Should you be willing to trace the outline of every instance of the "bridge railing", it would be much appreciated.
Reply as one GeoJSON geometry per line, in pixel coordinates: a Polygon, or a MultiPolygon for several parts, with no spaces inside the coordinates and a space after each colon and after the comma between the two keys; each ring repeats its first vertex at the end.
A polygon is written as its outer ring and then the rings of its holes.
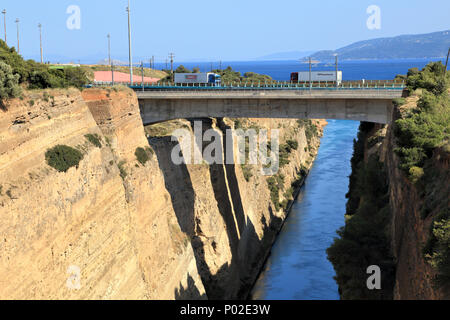
{"type": "Polygon", "coordinates": [[[137,90],[141,89],[144,90],[231,90],[291,90],[358,90],[381,90],[403,90],[405,87],[405,83],[393,80],[370,80],[368,81],[345,81],[337,86],[335,82],[300,82],[278,81],[243,81],[223,82],[220,86],[208,84],[183,84],[166,81],[162,81],[155,83],[136,82],[131,85],[129,82],[95,82],[89,86],[98,87],[117,85],[124,85],[137,90]]]}

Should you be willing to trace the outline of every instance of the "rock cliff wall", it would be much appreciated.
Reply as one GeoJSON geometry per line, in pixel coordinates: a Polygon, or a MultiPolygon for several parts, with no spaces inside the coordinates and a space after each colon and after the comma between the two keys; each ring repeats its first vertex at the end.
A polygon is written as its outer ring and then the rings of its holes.
{"type": "MultiPolygon", "coordinates": [[[[81,92],[74,90],[28,91],[23,98],[8,101],[0,116],[0,299],[212,299],[245,298],[258,275],[284,219],[293,191],[299,186],[293,183],[304,177],[318,150],[322,124],[272,120],[245,120],[246,125],[280,130],[282,144],[291,139],[299,145],[286,155],[288,160],[277,176],[276,188],[270,188],[267,178],[259,173],[261,166],[219,165],[173,165],[169,155],[177,142],[170,141],[170,129],[184,127],[192,131],[191,122],[181,120],[147,128],[147,138],[143,128],[136,96],[131,90],[117,89],[91,89],[81,92]],[[77,167],[72,167],[66,172],[59,172],[47,165],[45,153],[55,145],[66,145],[81,151],[83,158],[77,167]],[[138,148],[146,152],[149,161],[138,161],[138,148]],[[86,135],[98,136],[101,147],[90,142],[86,135]],[[165,130],[167,134],[152,134],[155,128],[165,130]],[[319,128],[317,134],[311,134],[312,128],[319,128]]],[[[229,119],[210,119],[203,122],[203,129],[213,128],[222,139],[221,144],[225,149],[224,133],[227,128],[234,128],[237,122],[229,119]]]]}
{"type": "MultiPolygon", "coordinates": [[[[286,217],[286,210],[277,209],[278,204],[272,201],[267,178],[260,173],[261,165],[245,166],[228,164],[176,165],[170,160],[171,153],[177,142],[172,142],[170,135],[175,128],[185,128],[192,133],[196,125],[188,121],[180,120],[146,127],[150,143],[155,151],[169,191],[181,228],[189,238],[195,251],[198,269],[209,299],[241,299],[246,298],[260,271],[274,241],[286,217]]],[[[282,168],[277,176],[283,177],[279,190],[280,201],[284,200],[283,195],[290,188],[292,184],[302,178],[311,166],[317,153],[323,123],[314,124],[319,128],[318,135],[308,140],[305,134],[305,128],[295,120],[271,120],[251,119],[245,121],[244,129],[254,128],[259,129],[279,129],[281,143],[291,140],[298,141],[298,148],[289,154],[289,163],[282,168]]],[[[224,136],[227,129],[235,129],[235,124],[241,122],[228,119],[198,119],[203,122],[202,130],[214,129],[220,137],[221,152],[225,155],[227,146],[224,136]]],[[[288,195],[288,200],[292,200],[292,195],[288,195]]],[[[238,152],[235,144],[234,153],[238,152]]]]}
{"type": "MultiPolygon", "coordinates": [[[[449,153],[437,148],[434,152],[430,166],[433,171],[432,183],[427,187],[423,185],[424,182],[414,183],[400,167],[400,159],[395,151],[398,147],[394,125],[382,128],[377,125],[363,136],[364,154],[365,162],[373,154],[377,154],[383,164],[382,167],[385,172],[389,189],[388,193],[390,213],[389,232],[390,249],[395,265],[395,273],[392,277],[393,281],[393,298],[399,300],[428,300],[449,299],[449,293],[437,286],[435,280],[437,272],[425,258],[424,249],[429,241],[431,234],[432,225],[439,213],[441,208],[449,207],[448,189],[449,171],[449,153]],[[429,214],[424,218],[424,208],[428,208],[429,214]],[[431,196],[425,199],[423,194],[431,192],[431,196]]],[[[404,108],[415,108],[418,100],[417,95],[407,98],[404,108]]],[[[400,109],[396,107],[394,120],[401,119],[400,109]]],[[[359,190],[350,190],[350,196],[359,190]]]]}
{"type": "MultiPolygon", "coordinates": [[[[421,191],[399,168],[399,160],[394,151],[397,147],[392,126],[387,129],[387,135],[383,147],[383,155],[389,179],[390,191],[390,204],[393,211],[391,232],[392,248],[396,260],[397,266],[394,294],[394,299],[403,300],[426,300],[449,299],[450,297],[437,287],[433,280],[436,276],[436,271],[424,258],[424,248],[429,240],[432,224],[438,212],[432,209],[433,212],[424,219],[421,213],[424,203],[421,191]]],[[[433,157],[433,167],[437,170],[436,179],[449,182],[449,153],[437,151],[433,157]]],[[[444,183],[444,187],[447,191],[447,207],[449,207],[448,190],[444,183]]],[[[431,202],[429,205],[434,206],[431,202]]]]}
{"type": "Polygon", "coordinates": [[[194,299],[205,294],[197,273],[192,249],[185,242],[177,223],[156,159],[152,159],[145,166],[139,165],[134,154],[137,147],[148,147],[135,97],[132,92],[106,92],[88,91],[84,93],[87,105],[78,90],[65,91],[27,92],[24,98],[10,101],[5,112],[0,115],[0,235],[0,299],[174,299],[191,285],[197,289],[190,291],[194,299]],[[67,173],[61,173],[48,166],[45,160],[45,152],[56,145],[67,145],[82,150],[84,157],[77,168],[70,168],[67,173]],[[100,149],[86,140],[86,134],[97,134],[102,144],[100,149]],[[121,178],[121,170],[127,172],[126,178],[121,178]],[[76,289],[69,289],[71,279],[76,289]]]}

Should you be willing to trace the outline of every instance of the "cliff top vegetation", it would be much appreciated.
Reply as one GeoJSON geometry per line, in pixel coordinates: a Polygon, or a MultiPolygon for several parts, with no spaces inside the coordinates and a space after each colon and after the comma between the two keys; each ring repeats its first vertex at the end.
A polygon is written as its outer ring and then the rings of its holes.
{"type": "Polygon", "coordinates": [[[89,82],[87,69],[83,67],[52,68],[48,65],[39,63],[33,60],[24,60],[22,56],[17,53],[14,47],[9,48],[4,41],[0,40],[0,63],[6,64],[10,69],[2,67],[3,78],[8,80],[0,80],[0,91],[5,92],[1,99],[17,97],[21,92],[13,88],[18,85],[23,88],[32,89],[61,88],[76,87],[81,88],[89,82]]]}
{"type": "Polygon", "coordinates": [[[437,271],[436,284],[444,290],[450,292],[450,219],[448,182],[450,178],[450,174],[443,164],[450,156],[450,99],[449,95],[450,81],[450,75],[440,61],[428,64],[423,70],[410,69],[407,76],[407,85],[411,97],[417,98],[417,103],[411,108],[405,109],[399,120],[395,124],[395,131],[398,147],[396,151],[400,160],[400,167],[414,184],[422,198],[423,202],[421,212],[423,219],[431,217],[432,221],[428,242],[423,249],[425,258],[437,271]]]}

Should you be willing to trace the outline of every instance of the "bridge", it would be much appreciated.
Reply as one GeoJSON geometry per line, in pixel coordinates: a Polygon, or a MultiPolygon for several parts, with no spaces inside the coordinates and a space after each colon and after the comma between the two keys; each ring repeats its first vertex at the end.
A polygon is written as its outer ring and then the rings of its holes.
{"type": "Polygon", "coordinates": [[[145,125],[176,119],[189,118],[221,117],[238,118],[283,118],[306,119],[333,119],[362,121],[385,124],[391,123],[393,108],[392,100],[403,96],[403,87],[351,88],[261,87],[212,87],[208,88],[196,87],[154,87],[148,88],[137,86],[135,88],[139,101],[142,119],[145,125]]]}

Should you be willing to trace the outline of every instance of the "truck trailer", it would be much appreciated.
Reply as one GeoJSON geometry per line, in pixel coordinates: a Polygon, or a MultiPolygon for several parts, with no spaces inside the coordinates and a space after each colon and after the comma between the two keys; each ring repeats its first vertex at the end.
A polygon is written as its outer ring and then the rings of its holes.
{"type": "Polygon", "coordinates": [[[339,86],[342,82],[342,71],[338,71],[336,77],[336,71],[315,71],[310,74],[311,73],[307,71],[305,72],[295,72],[291,74],[291,82],[295,83],[302,82],[336,82],[336,80],[339,86]],[[311,75],[311,80],[310,78],[311,75]]]}
{"type": "Polygon", "coordinates": [[[217,74],[213,73],[175,73],[174,82],[177,84],[208,84],[214,86],[220,86],[221,84],[221,76],[217,74]]]}

